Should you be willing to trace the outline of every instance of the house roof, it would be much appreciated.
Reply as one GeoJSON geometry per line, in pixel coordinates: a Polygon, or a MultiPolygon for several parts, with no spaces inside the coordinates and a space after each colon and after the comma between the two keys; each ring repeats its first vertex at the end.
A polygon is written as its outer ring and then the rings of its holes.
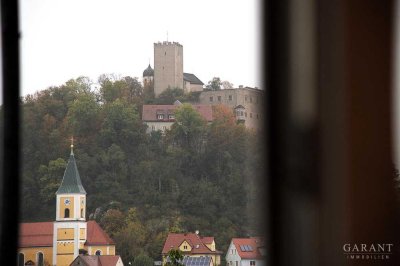
{"type": "Polygon", "coordinates": [[[102,228],[98,225],[96,221],[88,221],[87,224],[87,240],[85,244],[88,245],[114,245],[115,243],[102,228]]]}
{"type": "Polygon", "coordinates": [[[260,252],[260,248],[264,248],[264,242],[263,238],[259,237],[252,237],[250,238],[233,238],[232,241],[239,255],[242,259],[263,259],[264,257],[260,252]],[[246,246],[246,245],[251,247],[250,251],[249,249],[241,248],[241,246],[246,246]]]}
{"type": "MultiPolygon", "coordinates": [[[[145,121],[157,121],[172,122],[175,120],[173,119],[168,119],[168,114],[174,114],[174,111],[181,105],[143,105],[142,120],[145,121]],[[162,120],[157,119],[157,114],[164,114],[164,119],[162,120]]],[[[198,111],[198,112],[202,117],[208,121],[213,121],[212,106],[210,105],[202,105],[198,104],[196,105],[192,105],[193,108],[198,111]]]]}
{"type": "MultiPolygon", "coordinates": [[[[185,233],[187,234],[181,233],[170,233],[167,238],[164,244],[163,251],[162,249],[162,254],[166,254],[172,249],[178,249],[181,244],[185,241],[190,245],[192,250],[188,253],[193,254],[219,254],[222,252],[218,251],[211,251],[206,245],[201,238],[197,234],[193,233],[185,233]]],[[[208,240],[211,238],[207,237],[206,239],[208,240]]]]}
{"type": "MultiPolygon", "coordinates": [[[[20,223],[19,244],[19,248],[26,247],[42,247],[46,246],[50,247],[53,246],[53,222],[40,222],[36,223],[20,223]]],[[[85,245],[115,245],[114,241],[109,237],[95,221],[87,221],[87,240],[85,245]]]]}
{"type": "Polygon", "coordinates": [[[206,244],[212,244],[213,240],[214,242],[214,237],[201,237],[202,242],[206,244]]]}
{"type": "Polygon", "coordinates": [[[204,85],[204,83],[193,74],[189,73],[183,73],[183,78],[185,81],[189,81],[192,84],[204,85]]]}
{"type": "Polygon", "coordinates": [[[75,193],[86,194],[86,192],[82,185],[80,177],[75,160],[73,152],[71,151],[70,157],[65,171],[64,174],[62,182],[58,190],[57,190],[56,194],[64,194],[75,193]]]}
{"type": "Polygon", "coordinates": [[[53,246],[53,222],[39,222],[37,223],[20,223],[19,243],[19,247],[30,247],[34,246],[38,247],[53,246]]]}
{"type": "Polygon", "coordinates": [[[83,255],[81,254],[70,264],[74,266],[74,262],[78,262],[77,261],[85,263],[85,266],[115,266],[120,258],[120,256],[116,255],[103,255],[99,256],[95,255],[83,255]]]}

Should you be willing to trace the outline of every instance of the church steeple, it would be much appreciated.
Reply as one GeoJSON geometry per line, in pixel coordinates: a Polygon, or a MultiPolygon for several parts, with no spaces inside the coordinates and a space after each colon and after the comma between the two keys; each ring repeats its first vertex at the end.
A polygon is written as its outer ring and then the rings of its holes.
{"type": "Polygon", "coordinates": [[[71,140],[71,151],[61,184],[56,193],[56,221],[54,222],[53,241],[53,265],[69,265],[79,254],[79,249],[83,248],[87,238],[86,207],[86,192],[83,187],[76,163],[73,150],[73,137],[71,140]]]}
{"type": "Polygon", "coordinates": [[[80,177],[75,160],[73,150],[73,139],[72,137],[71,152],[66,169],[64,173],[63,179],[61,184],[59,188],[56,193],[57,195],[60,194],[68,194],[73,193],[86,194],[86,192],[82,185],[80,177]]]}

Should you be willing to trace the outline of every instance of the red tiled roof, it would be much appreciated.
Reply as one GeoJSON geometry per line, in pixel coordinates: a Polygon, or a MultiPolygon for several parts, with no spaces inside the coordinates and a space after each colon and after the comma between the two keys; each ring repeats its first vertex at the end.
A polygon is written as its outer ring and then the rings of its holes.
{"type": "Polygon", "coordinates": [[[97,223],[96,221],[88,221],[87,224],[87,240],[85,244],[86,245],[114,245],[115,243],[103,230],[97,223]]]}
{"type": "MultiPolygon", "coordinates": [[[[181,105],[143,105],[142,120],[145,121],[157,121],[172,122],[175,120],[173,119],[168,119],[168,114],[174,114],[175,109],[179,107],[181,105]],[[164,114],[164,119],[162,120],[157,119],[157,114],[164,114]]],[[[212,106],[210,105],[192,105],[193,108],[198,111],[201,116],[206,120],[209,122],[213,120],[212,110],[212,106]]]]}
{"type": "Polygon", "coordinates": [[[84,255],[80,254],[74,261],[74,262],[78,260],[83,262],[88,266],[115,266],[120,258],[120,256],[116,255],[103,255],[99,256],[95,255],[84,255]]]}
{"type": "MultiPolygon", "coordinates": [[[[209,242],[204,243],[202,239],[198,235],[194,233],[180,234],[170,233],[167,238],[164,245],[162,252],[162,254],[166,254],[172,249],[178,249],[181,244],[185,241],[188,242],[192,249],[189,253],[192,254],[218,254],[221,252],[217,251],[211,251],[205,244],[209,242]]],[[[205,237],[207,241],[208,240],[214,237],[205,237]]]]}
{"type": "Polygon", "coordinates": [[[106,266],[110,265],[115,266],[117,263],[120,257],[121,256],[115,255],[116,256],[110,255],[105,255],[107,256],[101,255],[103,256],[99,256],[98,255],[101,266],[106,266]]]}
{"type": "Polygon", "coordinates": [[[214,241],[214,237],[201,237],[202,242],[206,244],[210,244],[214,241]]]}
{"type": "Polygon", "coordinates": [[[264,258],[261,253],[260,254],[259,248],[264,247],[264,242],[262,238],[258,237],[253,237],[249,238],[233,238],[232,241],[235,246],[237,251],[239,255],[242,259],[262,259],[264,258]],[[242,245],[248,245],[252,247],[252,251],[242,251],[240,247],[242,245]]]}
{"type": "Polygon", "coordinates": [[[36,247],[53,246],[53,222],[40,222],[36,223],[20,223],[19,244],[20,247],[27,247],[38,246],[36,247]]]}
{"type": "MultiPolygon", "coordinates": [[[[36,223],[20,223],[19,244],[19,248],[26,247],[53,246],[53,222],[40,222],[36,223]]],[[[114,241],[109,237],[95,221],[87,221],[87,238],[86,245],[115,245],[114,241]]]]}

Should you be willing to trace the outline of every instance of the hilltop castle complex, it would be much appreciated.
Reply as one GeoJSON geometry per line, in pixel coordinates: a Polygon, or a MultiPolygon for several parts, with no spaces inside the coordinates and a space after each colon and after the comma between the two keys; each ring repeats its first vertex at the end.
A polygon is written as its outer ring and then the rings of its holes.
{"type": "MultiPolygon", "coordinates": [[[[263,91],[256,88],[245,87],[241,86],[235,89],[207,90],[204,89],[204,83],[193,74],[183,72],[183,46],[176,42],[158,42],[154,44],[154,71],[149,64],[143,73],[143,83],[144,87],[151,86],[154,88],[154,93],[156,97],[158,96],[168,88],[182,88],[185,93],[195,92],[199,92],[199,96],[197,104],[206,105],[215,105],[222,104],[231,108],[235,116],[238,123],[243,123],[247,128],[258,129],[262,128],[263,106],[263,91]]],[[[177,107],[173,105],[167,106],[149,106],[143,105],[143,115],[142,120],[149,126],[148,131],[160,130],[163,131],[171,126],[174,121],[172,113],[165,113],[167,108],[172,110],[177,107]]]]}

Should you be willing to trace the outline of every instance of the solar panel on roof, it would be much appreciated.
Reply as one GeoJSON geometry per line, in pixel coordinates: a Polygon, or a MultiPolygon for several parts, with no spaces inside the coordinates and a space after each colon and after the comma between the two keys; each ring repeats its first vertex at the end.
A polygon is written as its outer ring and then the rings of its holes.
{"type": "Polygon", "coordinates": [[[211,257],[205,256],[207,257],[203,257],[203,256],[201,257],[184,257],[184,258],[182,262],[185,266],[208,266],[210,265],[211,257]]]}

